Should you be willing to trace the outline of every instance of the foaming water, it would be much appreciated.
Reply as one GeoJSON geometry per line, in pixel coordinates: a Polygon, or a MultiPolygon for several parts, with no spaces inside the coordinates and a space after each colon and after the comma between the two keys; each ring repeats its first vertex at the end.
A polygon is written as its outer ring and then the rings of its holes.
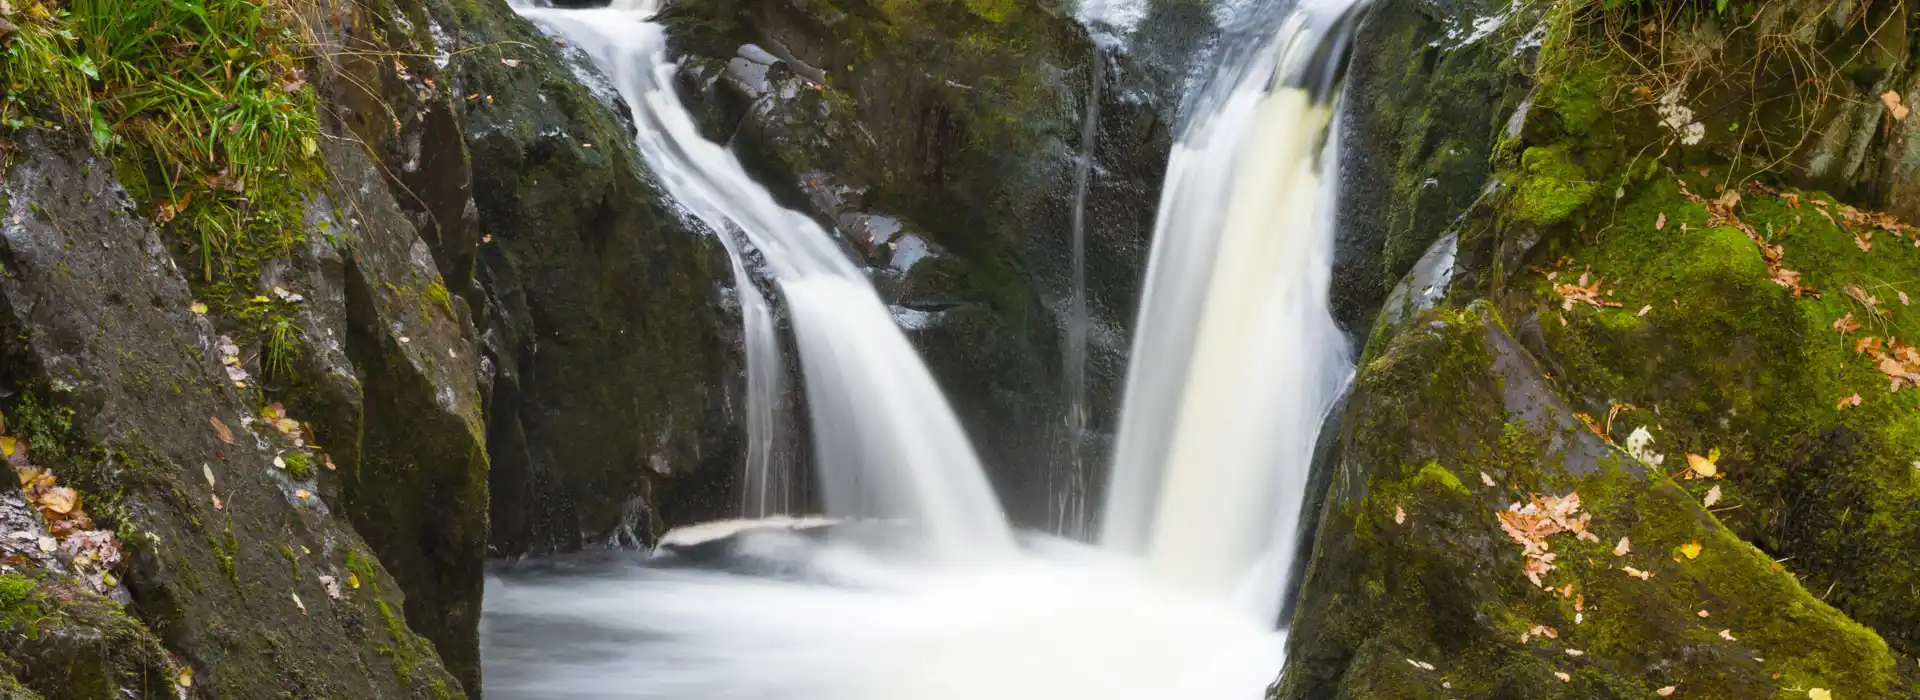
{"type": "Polygon", "coordinates": [[[835,239],[807,217],[778,205],[770,193],[753,181],[732,153],[702,137],[672,86],[673,64],[667,60],[665,30],[649,20],[657,0],[630,0],[607,9],[578,10],[520,7],[520,13],[566,36],[604,71],[633,111],[639,152],[676,200],[719,232],[737,230],[764,255],[791,316],[802,364],[826,508],[833,515],[912,519],[938,551],[955,558],[993,556],[1011,552],[1011,534],[970,444],[937,386],[860,269],[854,266],[835,239]]]}
{"type": "Polygon", "coordinates": [[[1057,539],[1036,544],[1027,556],[987,567],[950,568],[905,565],[834,545],[765,545],[806,576],[802,579],[649,566],[637,560],[614,561],[566,573],[534,572],[489,578],[484,623],[487,693],[490,698],[628,698],[668,700],[1059,700],[1065,698],[1136,700],[1254,698],[1272,681],[1285,648],[1283,635],[1227,606],[1169,593],[1137,576],[1129,561],[1057,539]]]}

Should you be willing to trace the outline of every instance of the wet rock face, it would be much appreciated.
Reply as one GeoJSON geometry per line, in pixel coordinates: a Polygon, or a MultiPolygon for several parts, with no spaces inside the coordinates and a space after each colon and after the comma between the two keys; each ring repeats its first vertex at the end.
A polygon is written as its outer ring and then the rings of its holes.
{"type": "Polygon", "coordinates": [[[1351,333],[1364,338],[1385,296],[1427,248],[1479,197],[1493,172],[1492,153],[1506,121],[1531,88],[1520,67],[1538,44],[1538,13],[1485,2],[1441,3],[1422,0],[1385,0],[1372,7],[1355,41],[1342,108],[1343,171],[1341,176],[1339,234],[1333,301],[1337,320],[1351,333]]]}
{"type": "MultiPolygon", "coordinates": [[[[28,655],[8,672],[49,697],[117,697],[117,688],[170,694],[175,664],[195,669],[198,687],[228,697],[269,696],[289,690],[313,696],[429,697],[460,692],[427,643],[408,630],[402,585],[379,566],[352,526],[333,514],[353,499],[340,497],[332,475],[299,474],[276,464],[292,445],[259,418],[261,395],[239,390],[222,367],[215,319],[194,313],[188,286],[159,236],[112,177],[112,166],[77,143],[31,134],[21,142],[0,190],[1,325],[7,338],[0,357],[10,419],[40,414],[39,421],[12,421],[14,434],[30,429],[35,459],[77,490],[87,509],[118,533],[132,563],[124,572],[137,622],[103,599],[43,581],[14,590],[12,574],[0,578],[0,626],[32,606],[54,622],[44,641],[0,648],[0,653],[28,655]],[[322,578],[362,581],[363,587],[335,598],[322,578]]],[[[479,600],[455,587],[422,603],[445,616],[479,600]]],[[[457,659],[459,630],[432,628],[457,659]]],[[[462,513],[439,513],[449,530],[463,524],[462,513]]],[[[478,552],[478,530],[468,530],[469,551],[478,552]]],[[[393,396],[389,389],[369,388],[369,396],[393,396]]]]}
{"type": "Polygon", "coordinates": [[[457,309],[471,309],[480,342],[476,352],[490,465],[490,553],[506,557],[605,544],[639,545],[673,525],[732,513],[731,483],[738,450],[739,351],[729,341],[733,321],[720,302],[729,272],[717,242],[670,211],[631,148],[630,127],[618,117],[609,94],[586,87],[552,41],[501,3],[401,2],[371,33],[382,42],[423,48],[396,69],[380,61],[363,67],[385,88],[366,105],[399,104],[397,130],[382,120],[346,121],[384,147],[376,152],[395,177],[394,197],[415,217],[457,309]]]}
{"type": "Polygon", "coordinates": [[[899,315],[969,429],[1017,521],[1044,525],[1051,464],[1065,462],[1062,344],[1070,313],[1073,180],[1096,60],[1105,62],[1100,93],[1102,118],[1088,200],[1088,284],[1093,333],[1090,378],[1093,430],[1111,430],[1131,321],[1170,141],[1159,94],[1127,57],[1096,57],[1092,43],[1071,19],[1016,5],[1017,18],[995,18],[973,13],[960,3],[818,3],[807,7],[703,1],[677,2],[665,16],[682,63],[681,89],[709,137],[729,144],[786,205],[815,214],[879,269],[876,280],[888,302],[915,313],[899,315]],[[874,256],[874,219],[899,222],[913,235],[879,244],[904,246],[910,259],[924,242],[932,254],[906,272],[881,261],[901,253],[874,256]],[[823,177],[845,191],[826,204],[812,194],[823,177]]]}

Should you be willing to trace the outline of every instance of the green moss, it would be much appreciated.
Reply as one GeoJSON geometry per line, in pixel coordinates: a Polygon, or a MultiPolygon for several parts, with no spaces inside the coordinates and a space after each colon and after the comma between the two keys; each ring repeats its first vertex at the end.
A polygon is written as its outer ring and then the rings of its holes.
{"type": "Polygon", "coordinates": [[[296,479],[304,481],[314,476],[313,457],[304,450],[290,450],[281,456],[282,460],[289,475],[296,479]]]}
{"type": "Polygon", "coordinates": [[[1009,21],[1019,8],[1018,0],[964,0],[968,10],[981,17],[997,23],[1009,21]]]}
{"type": "Polygon", "coordinates": [[[1420,469],[1414,480],[1414,484],[1419,487],[1452,493],[1456,495],[1470,495],[1469,491],[1457,476],[1437,462],[1429,462],[1420,469]]]}
{"type": "Polygon", "coordinates": [[[1596,189],[1596,184],[1588,179],[1584,170],[1570,160],[1564,146],[1528,148],[1524,153],[1513,199],[1506,210],[1511,219],[1544,227],[1560,223],[1587,204],[1596,189]]]}

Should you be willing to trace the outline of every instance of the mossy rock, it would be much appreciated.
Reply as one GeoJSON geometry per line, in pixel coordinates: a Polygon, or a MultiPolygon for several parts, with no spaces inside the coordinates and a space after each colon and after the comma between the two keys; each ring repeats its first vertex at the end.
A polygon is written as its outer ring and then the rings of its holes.
{"type": "Polygon", "coordinates": [[[1896,658],[1879,636],[1817,599],[1764,554],[1747,544],[1662,471],[1645,466],[1585,427],[1487,304],[1463,310],[1435,309],[1383,342],[1386,348],[1360,371],[1341,437],[1341,456],[1290,636],[1289,665],[1275,696],[1287,698],[1482,697],[1640,698],[1670,684],[1691,697],[1767,697],[1825,687],[1837,697],[1905,697],[1910,691],[1896,670],[1896,658]],[[1565,533],[1547,538],[1556,565],[1536,587],[1523,572],[1523,548],[1503,532],[1496,515],[1517,500],[1578,493],[1594,542],[1565,533]],[[1630,542],[1628,554],[1613,554],[1622,537],[1630,542]]]}
{"type": "MultiPolygon", "coordinates": [[[[49,700],[116,700],[127,697],[166,697],[174,695],[178,672],[158,638],[141,622],[131,617],[120,605],[97,594],[69,577],[38,570],[0,574],[0,649],[9,681],[15,679],[15,692],[33,692],[49,700]]],[[[0,681],[0,693],[7,693],[6,684],[0,681]]]]}

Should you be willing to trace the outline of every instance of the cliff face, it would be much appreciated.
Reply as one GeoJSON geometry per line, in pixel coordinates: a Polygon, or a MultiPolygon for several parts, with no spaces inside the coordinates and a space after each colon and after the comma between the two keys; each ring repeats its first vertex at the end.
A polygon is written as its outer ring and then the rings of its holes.
{"type": "MultiPolygon", "coordinates": [[[[1485,173],[1485,193],[1438,208],[1450,236],[1429,252],[1441,274],[1407,280],[1374,327],[1341,435],[1335,476],[1295,624],[1284,697],[1455,696],[1636,697],[1672,685],[1682,694],[1736,697],[1829,690],[1836,697],[1910,697],[1915,668],[1908,567],[1920,523],[1910,446],[1916,396],[1908,379],[1906,279],[1915,264],[1906,142],[1913,123],[1903,109],[1917,63],[1905,36],[1910,13],[1898,4],[1727,3],[1723,9],[1692,4],[1553,2],[1531,12],[1398,2],[1379,8],[1369,32],[1405,25],[1441,37],[1448,26],[1493,27],[1477,40],[1509,58],[1488,78],[1471,50],[1446,43],[1367,43],[1355,65],[1422,65],[1436,85],[1466,80],[1522,87],[1528,96],[1487,140],[1484,118],[1453,122],[1375,113],[1391,132],[1428,136],[1385,143],[1399,183],[1429,172],[1428,145],[1457,140],[1486,158],[1461,167],[1485,173]],[[1599,540],[1534,518],[1578,494],[1578,510],[1561,512],[1599,540]]],[[[1483,191],[1479,181],[1435,190],[1483,191]]]]}

